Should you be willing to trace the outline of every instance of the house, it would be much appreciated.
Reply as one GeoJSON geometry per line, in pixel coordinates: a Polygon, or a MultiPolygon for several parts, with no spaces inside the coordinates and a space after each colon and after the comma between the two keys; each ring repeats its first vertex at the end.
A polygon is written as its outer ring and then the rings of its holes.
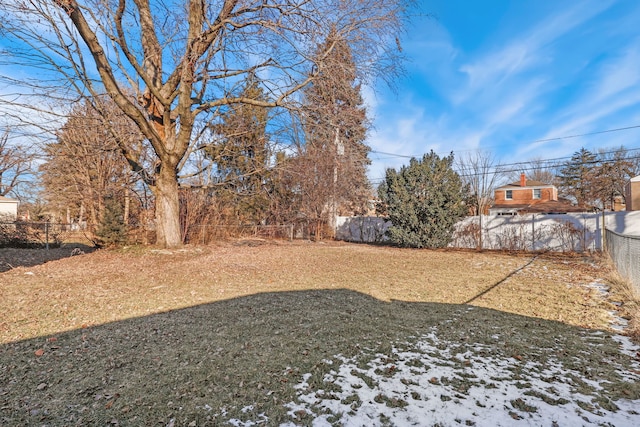
{"type": "Polygon", "coordinates": [[[557,213],[580,212],[584,209],[573,206],[567,201],[558,198],[558,190],[554,185],[527,179],[524,173],[522,173],[519,181],[499,187],[494,192],[494,204],[489,210],[490,215],[514,215],[528,213],[557,213]]]}
{"type": "Polygon", "coordinates": [[[625,186],[625,202],[627,211],[633,211],[640,210],[640,175],[630,179],[630,180],[625,186]]]}
{"type": "Polygon", "coordinates": [[[0,222],[5,221],[12,222],[16,220],[17,216],[18,204],[19,204],[18,200],[11,199],[1,196],[0,197],[0,222]]]}

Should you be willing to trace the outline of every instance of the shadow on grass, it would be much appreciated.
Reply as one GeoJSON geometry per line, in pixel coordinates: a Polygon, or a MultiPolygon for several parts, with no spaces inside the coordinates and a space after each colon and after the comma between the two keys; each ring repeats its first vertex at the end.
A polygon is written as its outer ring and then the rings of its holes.
{"type": "MultiPolygon", "coordinates": [[[[22,341],[0,346],[0,425],[219,425],[233,418],[256,422],[268,420],[267,425],[275,425],[292,420],[283,404],[295,400],[294,385],[301,382],[303,374],[310,373],[321,379],[331,368],[330,360],[336,355],[389,354],[394,343],[410,341],[435,331],[441,339],[473,348],[487,346],[495,357],[522,358],[522,375],[527,376],[526,362],[535,360],[542,363],[551,358],[566,360],[593,379],[611,374],[603,360],[610,357],[629,365],[629,357],[620,353],[616,342],[604,332],[590,331],[559,323],[470,306],[429,303],[384,302],[350,290],[323,290],[259,294],[22,341]],[[591,345],[597,337],[599,345],[591,345]]],[[[612,381],[610,393],[613,399],[621,381],[612,381]]],[[[634,395],[626,398],[640,398],[639,390],[626,386],[634,395]]],[[[295,422],[307,426],[312,421],[303,417],[295,422]]]]}
{"type": "Polygon", "coordinates": [[[523,270],[534,262],[540,255],[535,255],[525,264],[512,271],[503,278],[483,291],[479,293],[463,303],[464,304],[471,304],[478,299],[482,297],[503,283],[516,274],[523,270]]]}
{"type": "Polygon", "coordinates": [[[84,244],[75,243],[71,244],[66,244],[61,247],[47,249],[43,248],[12,248],[0,247],[0,273],[19,267],[29,267],[42,264],[51,261],[66,258],[76,254],[80,254],[93,252],[97,248],[84,244]]]}

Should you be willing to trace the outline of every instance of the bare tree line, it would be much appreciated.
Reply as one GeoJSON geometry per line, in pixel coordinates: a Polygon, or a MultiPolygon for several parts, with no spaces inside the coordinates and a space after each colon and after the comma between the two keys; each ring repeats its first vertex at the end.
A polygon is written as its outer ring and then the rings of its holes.
{"type": "Polygon", "coordinates": [[[335,31],[338,39],[347,41],[353,51],[356,74],[362,80],[379,75],[390,77],[396,70],[401,51],[393,48],[407,6],[398,0],[346,0],[278,0],[266,2],[247,0],[193,1],[181,3],[120,0],[117,4],[100,0],[3,1],[0,12],[2,34],[11,42],[5,50],[5,63],[31,69],[33,74],[26,79],[5,75],[2,80],[12,82],[19,92],[2,100],[22,109],[45,111],[51,102],[67,103],[75,99],[90,103],[103,117],[109,115],[102,104],[94,101],[105,95],[133,123],[148,145],[154,161],[141,164],[136,144],[123,137],[105,120],[105,126],[129,165],[154,195],[157,243],[169,247],[181,244],[179,202],[179,175],[201,142],[197,137],[206,124],[221,120],[229,108],[242,104],[294,111],[300,107],[299,92],[318,79],[337,43],[325,43],[331,31],[335,31]],[[249,74],[258,75],[266,97],[259,99],[243,96],[240,89],[249,74]]]}
{"type": "Polygon", "coordinates": [[[488,208],[493,202],[494,191],[497,186],[512,182],[518,182],[522,173],[528,180],[555,185],[560,190],[558,196],[587,210],[600,209],[613,209],[615,198],[621,199],[624,205],[625,194],[624,188],[631,178],[640,174],[640,155],[622,146],[614,149],[599,149],[596,153],[583,148],[575,153],[570,158],[556,159],[545,159],[537,158],[524,162],[509,164],[500,164],[490,152],[477,151],[462,157],[457,161],[457,170],[468,186],[472,203],[472,213],[476,215],[480,212],[486,213],[488,208]]]}
{"type": "MultiPolygon", "coordinates": [[[[362,213],[372,192],[365,180],[368,148],[364,143],[368,124],[358,88],[373,77],[392,79],[400,69],[401,50],[395,46],[408,5],[398,0],[277,0],[271,1],[233,0],[176,2],[77,0],[8,1],[0,5],[0,32],[9,42],[0,61],[6,68],[0,78],[11,90],[0,97],[2,110],[25,130],[45,131],[54,136],[40,148],[47,158],[39,171],[53,207],[70,212],[65,216],[97,223],[104,215],[107,199],[120,199],[126,221],[148,222],[147,213],[153,210],[158,245],[175,246],[184,243],[186,224],[201,221],[260,223],[304,222],[315,225],[316,236],[336,213],[362,213]]],[[[557,184],[563,196],[590,207],[608,208],[621,192],[621,183],[638,170],[638,156],[629,157],[623,149],[595,154],[595,160],[572,159],[554,165],[545,160],[498,166],[488,153],[459,159],[460,173],[468,185],[475,212],[482,212],[490,203],[494,188],[511,172],[526,172],[529,179],[557,184]],[[571,165],[593,165],[578,181],[573,178],[571,165]],[[590,187],[588,195],[574,190],[590,187]]],[[[14,149],[7,134],[0,141],[0,194],[14,194],[31,169],[36,150],[14,149]]]]}

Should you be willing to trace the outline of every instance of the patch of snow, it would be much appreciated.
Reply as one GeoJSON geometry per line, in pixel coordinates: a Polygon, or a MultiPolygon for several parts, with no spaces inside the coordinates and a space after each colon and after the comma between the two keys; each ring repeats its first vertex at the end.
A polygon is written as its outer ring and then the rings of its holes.
{"type": "MultiPolygon", "coordinates": [[[[614,309],[615,310],[609,310],[608,314],[610,315],[609,325],[611,329],[619,333],[624,332],[628,326],[628,321],[619,315],[618,310],[614,309]]],[[[598,298],[604,301],[608,299],[610,287],[600,279],[598,279],[593,282],[581,285],[584,287],[595,290],[598,298]]],[[[619,307],[622,304],[618,302],[611,302],[615,307],[619,307]]]]}
{"type": "Polygon", "coordinates": [[[585,285],[585,287],[590,288],[595,290],[599,296],[605,297],[608,295],[609,291],[609,286],[604,283],[599,279],[595,281],[585,285]]]}
{"type": "MultiPolygon", "coordinates": [[[[435,334],[431,333],[412,346],[408,344],[402,346],[405,350],[394,348],[391,354],[378,354],[364,366],[355,359],[336,356],[332,368],[323,378],[328,388],[314,390],[309,385],[310,373],[304,374],[302,382],[297,385],[298,401],[286,405],[292,418],[305,414],[313,417],[312,426],[319,427],[334,425],[349,426],[406,426],[439,424],[443,426],[472,425],[478,426],[601,425],[631,426],[640,424],[640,413],[636,412],[638,402],[620,399],[612,403],[620,409],[614,411],[601,407],[591,394],[579,393],[571,377],[580,378],[585,385],[580,390],[602,391],[602,385],[556,360],[542,366],[540,362],[490,356],[480,356],[471,351],[460,352],[457,344],[443,345],[435,334]],[[519,375],[526,371],[526,379],[519,375]]],[[[625,353],[633,356],[639,349],[625,337],[615,337],[625,353]]],[[[640,381],[640,375],[632,372],[620,372],[621,376],[630,381],[640,381]]],[[[490,349],[478,345],[475,350],[486,350],[481,354],[491,354],[490,349]]],[[[286,423],[286,427],[296,426],[296,423],[286,423]]]]}
{"type": "Polygon", "coordinates": [[[620,344],[620,350],[622,353],[634,358],[638,359],[639,354],[640,350],[640,346],[633,343],[629,337],[620,335],[613,335],[612,338],[620,344]]]}
{"type": "Polygon", "coordinates": [[[257,421],[244,421],[237,419],[233,418],[227,421],[227,423],[235,427],[250,427],[258,425],[263,425],[267,424],[268,420],[268,419],[264,413],[257,415],[261,418],[257,421]]]}

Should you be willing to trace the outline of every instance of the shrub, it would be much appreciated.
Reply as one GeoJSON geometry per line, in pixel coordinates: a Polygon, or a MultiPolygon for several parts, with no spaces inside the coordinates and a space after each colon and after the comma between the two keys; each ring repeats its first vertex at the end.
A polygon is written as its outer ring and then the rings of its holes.
{"type": "Polygon", "coordinates": [[[122,206],[114,198],[110,198],[105,201],[105,209],[103,217],[96,231],[96,235],[99,239],[100,245],[115,246],[125,244],[127,241],[127,226],[124,224],[122,206]]]}

